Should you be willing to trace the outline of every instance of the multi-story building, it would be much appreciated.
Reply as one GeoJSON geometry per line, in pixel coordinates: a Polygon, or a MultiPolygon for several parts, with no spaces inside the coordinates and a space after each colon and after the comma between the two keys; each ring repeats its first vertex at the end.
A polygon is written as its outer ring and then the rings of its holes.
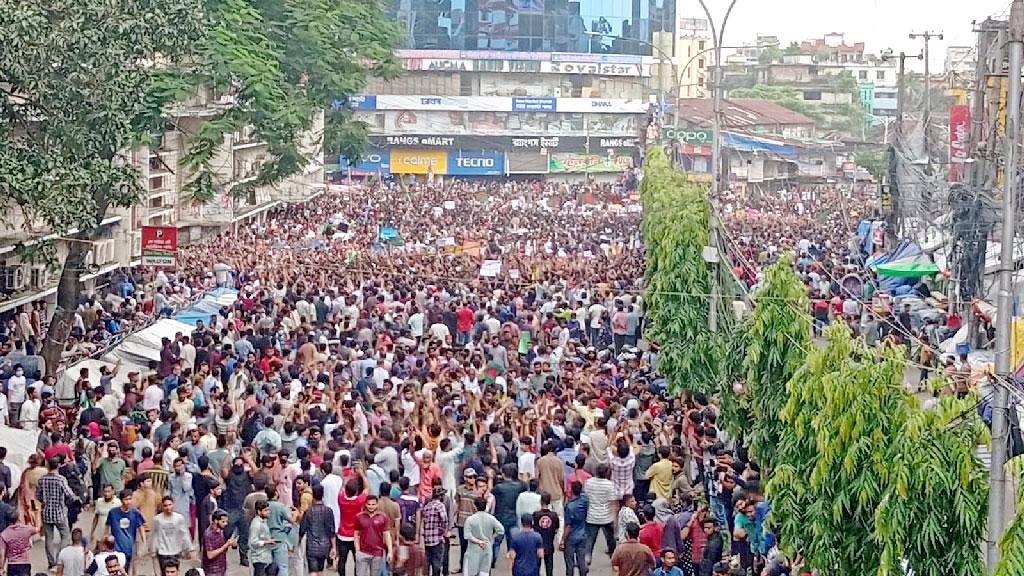
{"type": "MultiPolygon", "coordinates": [[[[311,160],[305,171],[276,186],[260,188],[240,197],[232,193],[233,188],[254,178],[267,153],[265,144],[254,140],[250,130],[226,136],[224,145],[218,149],[211,165],[214,169],[214,184],[219,190],[213,201],[201,205],[183,191],[192,174],[178,164],[187,147],[187,136],[198,130],[202,123],[231,101],[209,90],[201,90],[199,94],[170,110],[174,128],[165,132],[155,147],[135,149],[129,154],[140,173],[143,192],[137,205],[127,208],[110,208],[101,225],[102,230],[86,256],[86,272],[81,276],[82,290],[87,292],[104,283],[110,273],[141,264],[141,231],[143,226],[172,226],[178,228],[178,244],[186,244],[239,223],[265,217],[268,210],[281,203],[308,199],[320,192],[324,185],[323,153],[318,139],[313,136],[323,131],[323,113],[319,114],[301,149],[311,160]]],[[[55,303],[59,271],[50,269],[41,262],[35,263],[21,259],[17,245],[32,246],[44,241],[53,242],[57,260],[65,261],[72,232],[60,236],[27,220],[25,215],[14,209],[0,237],[0,319],[23,306],[44,303],[50,310],[55,303]]]]}
{"type": "Polygon", "coordinates": [[[947,80],[947,86],[952,89],[965,89],[972,86],[975,78],[977,58],[975,46],[948,46],[946,52],[944,70],[947,80]]]}
{"type": "Polygon", "coordinates": [[[676,91],[675,64],[665,58],[675,54],[676,4],[660,0],[514,0],[395,0],[390,12],[406,31],[405,46],[396,53],[406,72],[395,81],[371,81],[365,96],[348,102],[370,126],[371,144],[362,161],[348,168],[352,174],[383,173],[444,176],[540,175],[552,177],[613,176],[638,162],[645,130],[660,101],[667,100],[676,91]]]}

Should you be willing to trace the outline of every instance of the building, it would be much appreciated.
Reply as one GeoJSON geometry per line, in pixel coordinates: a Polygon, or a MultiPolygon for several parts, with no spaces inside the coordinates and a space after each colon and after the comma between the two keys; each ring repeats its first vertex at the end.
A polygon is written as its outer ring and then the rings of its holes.
{"type": "MultiPolygon", "coordinates": [[[[86,272],[81,276],[82,290],[88,292],[108,282],[112,273],[141,264],[141,236],[143,226],[166,226],[178,228],[178,244],[194,242],[237,224],[266,217],[268,211],[281,203],[308,199],[320,192],[324,185],[323,153],[318,139],[312,135],[323,132],[322,112],[303,142],[302,150],[311,160],[305,171],[276,186],[260,188],[240,198],[232,194],[233,188],[254,178],[267,153],[266,145],[253,139],[251,129],[226,136],[213,161],[215,185],[221,190],[212,202],[200,204],[183,191],[192,174],[178,164],[187,147],[187,135],[199,129],[203,122],[231,101],[209,89],[203,89],[195,96],[169,111],[175,128],[163,133],[155,147],[132,150],[130,156],[141,176],[143,193],[138,204],[129,208],[110,208],[101,225],[101,233],[86,255],[86,272]]],[[[0,319],[24,306],[45,304],[49,316],[55,303],[59,271],[21,258],[18,243],[28,247],[52,241],[57,261],[65,261],[73,229],[60,238],[50,230],[27,221],[25,215],[15,210],[9,215],[8,226],[0,234],[0,319]]]]}
{"type": "MultiPolygon", "coordinates": [[[[706,19],[680,17],[678,22],[674,58],[675,65],[678,76],[678,98],[696,98],[708,96],[707,85],[709,69],[714,59],[713,43],[709,33],[709,25],[706,19]]],[[[684,14],[683,0],[677,0],[677,14],[684,14]]]]}
{"type": "MultiPolygon", "coordinates": [[[[340,163],[352,176],[389,173],[420,177],[521,175],[560,178],[615,177],[639,161],[645,129],[662,103],[676,92],[676,3],[657,0],[496,1],[492,0],[395,0],[390,11],[406,32],[404,45],[397,53],[405,73],[394,81],[372,80],[364,95],[347,103],[370,128],[371,147],[357,164],[340,163]]],[[[699,78],[697,69],[691,68],[692,77],[699,78]]]]}
{"type": "Polygon", "coordinates": [[[976,48],[972,46],[948,46],[946,52],[944,67],[944,72],[947,79],[947,86],[952,89],[964,89],[971,88],[975,79],[977,62],[976,48]]]}
{"type": "MultiPolygon", "coordinates": [[[[815,125],[812,119],[767,100],[736,98],[723,101],[723,153],[729,172],[729,186],[741,192],[772,192],[782,188],[824,184],[841,176],[838,150],[842,148],[838,143],[815,138],[815,125]]],[[[713,121],[713,105],[708,99],[684,99],[679,102],[680,127],[667,137],[674,142],[674,157],[694,181],[711,181],[711,128],[713,121]]]]}
{"type": "Polygon", "coordinates": [[[865,42],[857,42],[851,45],[846,44],[845,37],[843,33],[830,33],[818,39],[806,40],[800,43],[800,49],[802,54],[813,54],[817,62],[821,64],[836,64],[843,65],[863,62],[865,57],[865,42]]]}

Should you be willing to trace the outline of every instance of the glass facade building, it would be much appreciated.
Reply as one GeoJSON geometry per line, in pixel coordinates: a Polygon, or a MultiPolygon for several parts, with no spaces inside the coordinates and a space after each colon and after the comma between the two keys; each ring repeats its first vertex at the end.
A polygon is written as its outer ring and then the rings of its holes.
{"type": "Polygon", "coordinates": [[[652,55],[651,43],[659,31],[674,34],[676,17],[675,0],[392,0],[389,15],[400,22],[405,33],[403,48],[416,49],[594,53],[652,55]],[[604,37],[591,35],[587,32],[608,35],[604,37]]]}

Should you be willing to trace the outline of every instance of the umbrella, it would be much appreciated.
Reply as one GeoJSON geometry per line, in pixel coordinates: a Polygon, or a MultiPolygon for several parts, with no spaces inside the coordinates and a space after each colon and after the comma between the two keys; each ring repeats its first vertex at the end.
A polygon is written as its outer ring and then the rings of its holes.
{"type": "Polygon", "coordinates": [[[876,266],[876,270],[880,275],[910,278],[916,278],[938,274],[941,269],[933,263],[903,262],[890,262],[876,266]]]}

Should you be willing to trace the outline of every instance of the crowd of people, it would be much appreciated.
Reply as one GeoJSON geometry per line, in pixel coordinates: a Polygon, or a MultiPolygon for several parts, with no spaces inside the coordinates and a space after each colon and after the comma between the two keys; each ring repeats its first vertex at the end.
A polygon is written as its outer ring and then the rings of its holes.
{"type": "MultiPolygon", "coordinates": [[[[34,382],[22,373],[7,381],[5,423],[38,433],[37,450],[15,486],[0,456],[0,564],[13,576],[32,573],[28,551],[41,533],[48,567],[63,576],[177,573],[198,564],[207,576],[226,575],[229,556],[257,576],[315,576],[331,570],[359,575],[488,575],[500,561],[516,576],[586,575],[597,557],[619,576],[772,576],[795,572],[764,523],[770,508],[761,493],[761,470],[719,425],[716,397],[668,395],[658,374],[659,346],[643,339],[643,255],[637,194],[622,185],[454,181],[441,186],[372,183],[332,188],[307,204],[285,207],[269,218],[181,250],[178,270],[154,274],[150,282],[124,280],[120,301],[107,300],[98,316],[140,311],[157,315],[219,284],[238,289],[238,299],[188,332],[163,341],[159,359],[143,369],[114,366],[94,382],[84,370],[69,390],[50,377],[34,382]]],[[[728,217],[739,248],[738,275],[756,286],[762,266],[795,246],[818,266],[843,265],[847,240],[829,216],[823,222],[765,204],[761,218],[728,217]]],[[[98,307],[86,299],[82,312],[98,307]]]]}

